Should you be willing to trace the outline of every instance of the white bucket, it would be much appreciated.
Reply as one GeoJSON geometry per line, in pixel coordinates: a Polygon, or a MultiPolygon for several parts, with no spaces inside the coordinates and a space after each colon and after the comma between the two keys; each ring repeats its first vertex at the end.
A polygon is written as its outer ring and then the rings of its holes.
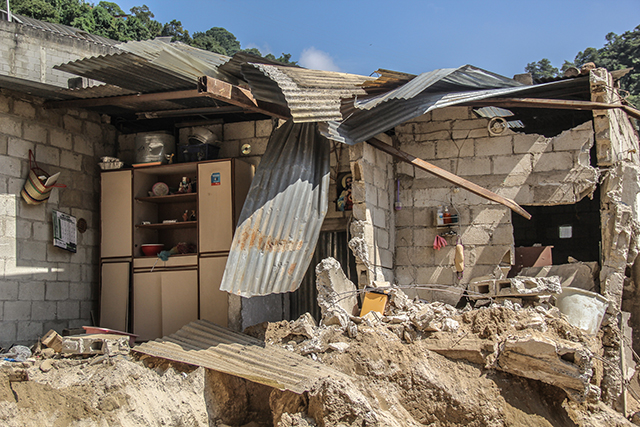
{"type": "Polygon", "coordinates": [[[562,314],[566,315],[569,323],[591,334],[595,334],[599,329],[604,315],[609,304],[608,300],[600,294],[577,288],[565,287],[560,295],[556,297],[556,305],[562,314]]]}

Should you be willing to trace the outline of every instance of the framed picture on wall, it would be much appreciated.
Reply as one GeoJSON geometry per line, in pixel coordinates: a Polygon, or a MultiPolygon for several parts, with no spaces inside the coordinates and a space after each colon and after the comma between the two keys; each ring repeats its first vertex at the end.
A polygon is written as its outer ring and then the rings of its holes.
{"type": "Polygon", "coordinates": [[[352,194],[352,177],[351,173],[340,173],[336,182],[336,188],[338,197],[336,200],[336,209],[339,211],[348,211],[352,210],[353,205],[352,194]]]}

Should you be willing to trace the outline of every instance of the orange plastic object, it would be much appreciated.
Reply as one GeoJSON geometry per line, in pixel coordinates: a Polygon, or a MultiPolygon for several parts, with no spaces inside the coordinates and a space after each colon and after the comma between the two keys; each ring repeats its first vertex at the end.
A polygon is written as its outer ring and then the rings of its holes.
{"type": "Polygon", "coordinates": [[[370,292],[366,292],[364,298],[360,314],[360,318],[371,311],[375,311],[384,316],[384,310],[388,299],[388,295],[379,293],[370,292]]]}

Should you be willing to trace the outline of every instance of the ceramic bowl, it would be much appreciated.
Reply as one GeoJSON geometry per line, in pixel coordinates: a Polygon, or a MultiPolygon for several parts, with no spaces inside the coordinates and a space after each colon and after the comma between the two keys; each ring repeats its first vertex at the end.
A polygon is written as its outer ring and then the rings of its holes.
{"type": "Polygon", "coordinates": [[[147,256],[157,256],[158,253],[163,250],[164,246],[164,244],[142,244],[141,247],[143,253],[147,256]]]}

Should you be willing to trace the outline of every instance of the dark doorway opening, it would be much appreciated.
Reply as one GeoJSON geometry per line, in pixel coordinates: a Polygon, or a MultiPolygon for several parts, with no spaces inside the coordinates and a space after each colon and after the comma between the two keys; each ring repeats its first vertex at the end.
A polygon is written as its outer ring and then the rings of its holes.
{"type": "Polygon", "coordinates": [[[319,322],[321,315],[317,300],[316,278],[315,269],[322,259],[332,257],[339,261],[344,272],[350,280],[356,283],[357,273],[355,265],[356,263],[355,258],[348,246],[348,236],[346,231],[325,231],[320,234],[311,263],[306,273],[298,290],[292,293],[290,297],[290,313],[291,319],[296,319],[307,311],[319,322]]]}
{"type": "Polygon", "coordinates": [[[585,198],[576,204],[552,206],[527,206],[523,207],[533,216],[529,221],[518,215],[512,215],[515,246],[533,246],[539,244],[543,246],[553,246],[552,255],[554,265],[568,263],[568,257],[572,257],[580,261],[595,261],[600,262],[601,234],[600,217],[600,202],[599,191],[595,191],[593,199],[585,198]]]}

